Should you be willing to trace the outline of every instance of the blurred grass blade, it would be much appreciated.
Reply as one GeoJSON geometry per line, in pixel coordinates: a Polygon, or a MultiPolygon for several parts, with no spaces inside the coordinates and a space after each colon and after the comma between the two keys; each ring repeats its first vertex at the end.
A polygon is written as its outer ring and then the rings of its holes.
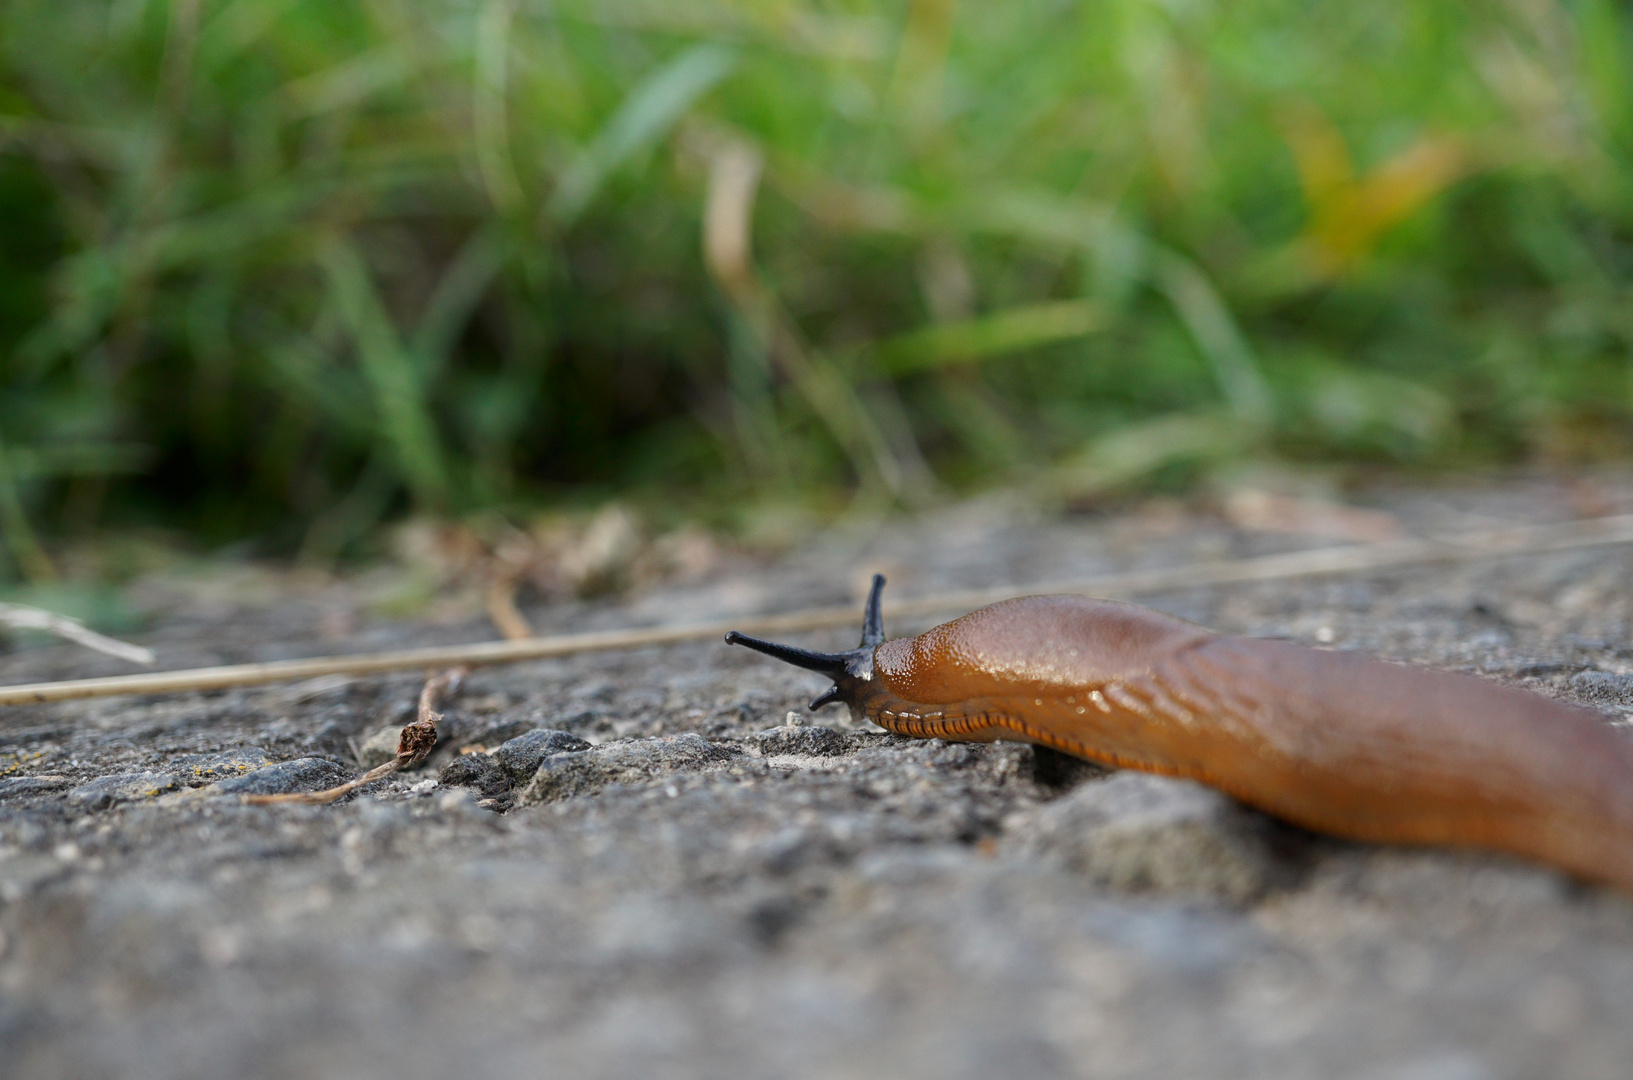
{"type": "Polygon", "coordinates": [[[0,529],[3,529],[6,546],[17,566],[31,583],[38,585],[55,580],[56,569],[40,544],[26,514],[10,462],[11,458],[3,434],[0,434],[0,529]]]}
{"type": "Polygon", "coordinates": [[[74,476],[102,476],[114,474],[135,474],[144,471],[154,459],[153,448],[141,444],[101,442],[82,440],[51,447],[18,447],[7,450],[7,466],[13,482],[20,483],[41,479],[74,476]]]}
{"type": "Polygon", "coordinates": [[[321,352],[308,334],[293,328],[283,328],[280,339],[264,345],[262,369],[276,389],[300,398],[302,404],[323,414],[336,432],[350,436],[364,446],[374,441],[378,419],[367,387],[351,372],[337,367],[331,357],[321,352]]]}
{"type": "Polygon", "coordinates": [[[349,544],[364,536],[383,518],[400,486],[396,473],[382,454],[376,453],[370,457],[355,485],[345,497],[310,523],[296,558],[297,565],[322,570],[329,569],[349,544]]]}
{"type": "Polygon", "coordinates": [[[637,85],[562,176],[546,208],[546,215],[560,226],[570,225],[594,198],[607,176],[640,150],[659,139],[689,109],[696,100],[730,74],[737,62],[733,49],[712,43],[691,47],[637,85]]]}
{"type": "MultiPolygon", "coordinates": [[[[1466,153],[1458,139],[1423,135],[1372,169],[1365,177],[1355,178],[1344,138],[1320,109],[1307,105],[1286,110],[1282,119],[1283,134],[1293,152],[1309,214],[1308,226],[1294,243],[1308,265],[1309,284],[1334,277],[1371,252],[1390,229],[1404,221],[1465,172],[1466,153]]],[[[1277,255],[1273,253],[1265,257],[1272,266],[1277,255]]]]}
{"type": "Polygon", "coordinates": [[[1038,486],[1041,495],[1069,498],[1091,497],[1138,485],[1160,470],[1179,464],[1225,460],[1250,447],[1253,437],[1234,417],[1209,413],[1185,414],[1181,413],[1128,425],[1089,442],[1083,449],[1048,472],[1038,486]]]}
{"type": "Polygon", "coordinates": [[[504,241],[496,226],[480,230],[467,241],[444,272],[425,307],[412,339],[412,350],[420,362],[422,379],[433,380],[452,350],[457,339],[503,265],[504,241]]]}
{"type": "Polygon", "coordinates": [[[1211,367],[1224,396],[1241,422],[1261,429],[1271,421],[1271,394],[1250,348],[1225,303],[1201,269],[1182,255],[1134,235],[1110,210],[1036,193],[1005,193],[972,211],[985,227],[1043,242],[1081,247],[1092,255],[1104,251],[1126,268],[1143,267],[1151,285],[1167,297],[1211,367]]]}
{"type": "Polygon", "coordinates": [[[210,16],[201,29],[196,46],[196,57],[201,69],[213,70],[227,64],[268,34],[276,23],[296,4],[298,0],[232,0],[210,16]]]}
{"type": "Polygon", "coordinates": [[[874,368],[883,374],[898,376],[941,366],[971,361],[1080,337],[1102,330],[1109,322],[1103,306],[1091,300],[1076,299],[1013,307],[986,316],[932,326],[881,341],[868,351],[874,368]]]}
{"type": "Polygon", "coordinates": [[[1224,395],[1239,422],[1254,428],[1265,428],[1271,420],[1271,395],[1250,349],[1228,309],[1202,271],[1187,259],[1172,252],[1157,251],[1152,261],[1155,284],[1170,300],[1212,368],[1224,395]]]}
{"type": "Polygon", "coordinates": [[[753,369],[767,371],[773,362],[786,376],[847,457],[864,487],[882,486],[895,497],[904,494],[911,467],[903,464],[831,357],[813,353],[798,328],[753,265],[753,212],[764,164],[758,149],[739,140],[725,140],[713,149],[706,192],[703,235],[704,260],[737,313],[743,333],[736,358],[739,426],[753,434],[763,414],[758,402],[770,389],[753,369]]]}
{"type": "Polygon", "coordinates": [[[1609,0],[1586,0],[1581,6],[1580,52],[1587,93],[1592,102],[1599,128],[1605,140],[1625,154],[1633,151],[1633,81],[1628,70],[1633,61],[1630,51],[1633,46],[1625,5],[1609,0]]]}
{"type": "Polygon", "coordinates": [[[417,501],[424,507],[444,506],[448,492],[443,456],[432,417],[428,411],[424,385],[408,353],[400,344],[396,332],[379,299],[368,270],[359,252],[351,242],[337,239],[326,245],[320,257],[341,316],[353,339],[360,364],[369,380],[385,434],[395,450],[398,464],[417,501]]]}
{"type": "Polygon", "coordinates": [[[412,60],[400,44],[390,43],[330,68],[307,76],[287,85],[283,90],[296,116],[315,116],[355,106],[385,89],[405,83],[413,72],[412,60]]]}
{"type": "Polygon", "coordinates": [[[490,0],[483,7],[477,19],[472,97],[474,147],[480,172],[489,196],[497,210],[508,215],[520,207],[524,196],[511,158],[506,100],[512,11],[508,0],[490,0]]]}

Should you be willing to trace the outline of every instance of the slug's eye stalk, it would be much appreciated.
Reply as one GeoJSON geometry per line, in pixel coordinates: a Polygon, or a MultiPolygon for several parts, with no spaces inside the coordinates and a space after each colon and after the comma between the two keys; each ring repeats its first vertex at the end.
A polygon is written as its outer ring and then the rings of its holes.
{"type": "Polygon", "coordinates": [[[725,634],[725,643],[741,645],[796,666],[826,675],[835,680],[835,686],[811,702],[809,707],[814,710],[837,701],[850,702],[857,697],[858,684],[871,681],[873,651],[884,639],[881,600],[885,577],[875,573],[864,612],[864,624],[861,645],[857,649],[840,653],[822,653],[759,639],[734,631],[725,634]]]}
{"type": "Polygon", "coordinates": [[[886,582],[884,575],[876,573],[873,577],[864,612],[864,624],[862,638],[860,643],[861,647],[870,648],[881,644],[884,640],[881,600],[883,588],[886,582]]]}
{"type": "Polygon", "coordinates": [[[725,641],[729,644],[739,644],[799,667],[824,674],[836,680],[847,675],[851,653],[821,653],[759,639],[736,631],[726,633],[725,641]]]}

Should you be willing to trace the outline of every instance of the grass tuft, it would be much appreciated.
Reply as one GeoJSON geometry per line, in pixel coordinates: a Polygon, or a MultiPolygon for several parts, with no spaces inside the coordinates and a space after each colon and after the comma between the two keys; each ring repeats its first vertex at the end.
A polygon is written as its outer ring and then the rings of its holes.
{"type": "Polygon", "coordinates": [[[53,537],[155,521],[215,543],[254,536],[320,563],[343,555],[386,518],[413,509],[456,515],[623,494],[670,505],[913,504],[962,488],[1019,483],[1067,500],[1142,483],[1179,465],[1263,458],[1418,467],[1619,457],[1629,454],[1633,185],[1629,13],[1610,1],[1477,6],[1434,0],[1406,9],[1264,0],[1252,4],[820,2],[568,0],[553,4],[284,0],[12,0],[0,26],[0,575],[49,582],[53,537]]]}

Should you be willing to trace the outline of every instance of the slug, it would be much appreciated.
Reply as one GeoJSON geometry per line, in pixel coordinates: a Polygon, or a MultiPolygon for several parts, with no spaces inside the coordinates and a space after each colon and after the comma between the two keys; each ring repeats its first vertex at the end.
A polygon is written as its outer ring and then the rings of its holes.
{"type": "Polygon", "coordinates": [[[1129,604],[1071,596],[1032,596],[993,604],[911,638],[885,640],[880,603],[885,578],[876,574],[865,608],[861,647],[845,653],[818,653],[729,632],[725,640],[833,678],[834,686],[811,703],[812,709],[843,701],[855,716],[904,735],[959,740],[1032,742],[1106,765],[1190,778],[1300,827],[1349,839],[1384,843],[1467,846],[1515,854],[1633,892],[1633,743],[1613,730],[1599,713],[1482,679],[1277,641],[1215,634],[1188,622],[1129,604]]]}

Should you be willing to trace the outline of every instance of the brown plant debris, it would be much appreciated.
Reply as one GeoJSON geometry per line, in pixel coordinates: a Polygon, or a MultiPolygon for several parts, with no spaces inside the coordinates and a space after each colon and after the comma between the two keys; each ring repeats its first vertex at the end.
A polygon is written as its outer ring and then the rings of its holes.
{"type": "Polygon", "coordinates": [[[326,805],[360,788],[396,772],[418,766],[430,753],[438,739],[438,723],[443,717],[436,709],[442,700],[455,694],[469,669],[463,666],[452,668],[428,678],[421,692],[417,709],[416,719],[402,728],[394,758],[353,780],[324,791],[242,796],[242,802],[251,805],[294,803],[310,805],[326,805]]]}

